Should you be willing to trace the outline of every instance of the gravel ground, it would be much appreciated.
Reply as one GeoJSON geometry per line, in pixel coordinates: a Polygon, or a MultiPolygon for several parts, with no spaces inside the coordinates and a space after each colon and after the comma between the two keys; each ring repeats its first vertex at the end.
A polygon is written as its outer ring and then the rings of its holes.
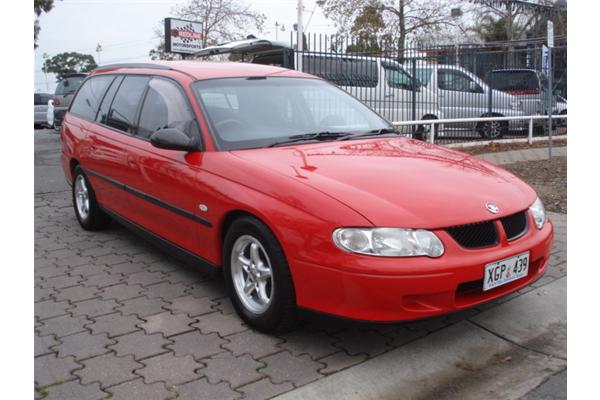
{"type": "MultiPolygon", "coordinates": [[[[457,150],[470,154],[480,154],[496,152],[500,152],[533,148],[548,148],[548,141],[544,141],[542,142],[535,142],[531,144],[525,143],[494,143],[487,145],[468,148],[454,148],[457,150]]],[[[560,140],[553,140],[553,147],[562,147],[567,145],[567,139],[562,139],[560,140]]]]}
{"type": "Polygon", "coordinates": [[[545,160],[521,162],[502,166],[512,172],[531,184],[536,190],[544,203],[546,210],[559,213],[567,214],[567,157],[553,157],[551,161],[545,160]]]}

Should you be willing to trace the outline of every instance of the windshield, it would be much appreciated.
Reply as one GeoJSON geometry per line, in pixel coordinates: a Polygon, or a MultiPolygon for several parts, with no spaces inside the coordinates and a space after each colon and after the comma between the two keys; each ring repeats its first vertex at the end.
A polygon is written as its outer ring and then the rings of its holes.
{"type": "Polygon", "coordinates": [[[67,77],[60,81],[56,88],[55,95],[65,95],[74,94],[78,89],[82,82],[85,78],[85,76],[73,76],[71,77],[67,77]]]}
{"type": "Polygon", "coordinates": [[[275,144],[295,135],[324,132],[363,133],[367,131],[391,128],[390,124],[363,104],[342,90],[322,80],[302,78],[272,77],[262,78],[230,78],[199,81],[193,84],[194,91],[200,100],[207,115],[219,148],[223,150],[230,150],[265,147],[275,144]]]}
{"type": "Polygon", "coordinates": [[[504,91],[533,90],[540,90],[537,74],[533,71],[493,71],[488,76],[488,83],[492,88],[504,91]]]}

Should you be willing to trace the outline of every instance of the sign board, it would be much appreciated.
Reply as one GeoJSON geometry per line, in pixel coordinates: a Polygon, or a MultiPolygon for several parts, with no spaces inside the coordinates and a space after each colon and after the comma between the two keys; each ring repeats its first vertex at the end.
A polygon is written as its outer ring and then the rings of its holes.
{"type": "Polygon", "coordinates": [[[553,22],[549,20],[547,22],[547,44],[549,48],[553,48],[554,46],[554,35],[553,22]]]}
{"type": "Polygon", "coordinates": [[[167,52],[185,54],[191,54],[195,53],[203,48],[203,24],[200,22],[171,18],[165,18],[165,51],[167,52]]]}
{"type": "Polygon", "coordinates": [[[542,51],[541,66],[542,74],[543,74],[547,77],[549,74],[549,56],[548,58],[549,53],[549,49],[546,45],[542,45],[542,51]]]}

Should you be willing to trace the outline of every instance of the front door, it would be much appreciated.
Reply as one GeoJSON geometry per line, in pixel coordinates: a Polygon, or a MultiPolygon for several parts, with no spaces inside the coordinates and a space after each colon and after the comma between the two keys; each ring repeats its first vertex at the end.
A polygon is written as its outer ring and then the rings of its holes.
{"type": "Polygon", "coordinates": [[[186,96],[176,82],[163,78],[155,77],[150,80],[139,114],[139,123],[129,149],[128,160],[128,175],[126,182],[132,207],[129,217],[135,223],[191,252],[201,253],[206,244],[199,240],[199,233],[209,229],[211,225],[203,216],[201,205],[206,196],[206,189],[199,184],[197,177],[202,159],[202,153],[160,149],[153,146],[150,142],[150,136],[160,129],[175,128],[191,137],[200,137],[199,128],[186,96]]]}

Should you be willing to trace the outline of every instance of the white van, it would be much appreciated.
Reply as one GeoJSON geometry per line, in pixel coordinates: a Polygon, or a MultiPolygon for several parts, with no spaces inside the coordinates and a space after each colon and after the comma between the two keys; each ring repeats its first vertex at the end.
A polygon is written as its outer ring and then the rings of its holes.
{"type": "MultiPolygon", "coordinates": [[[[438,99],[434,92],[420,85],[419,81],[413,78],[400,63],[390,59],[349,54],[334,54],[307,51],[302,55],[301,70],[329,81],[353,95],[382,116],[392,122],[399,121],[437,119],[443,118],[438,105],[438,99]]],[[[195,56],[206,56],[222,54],[235,54],[239,60],[260,64],[275,65],[297,70],[298,61],[293,49],[286,43],[260,39],[248,39],[202,49],[195,56]]],[[[419,126],[416,130],[415,136],[421,137],[429,126],[419,126]]],[[[402,131],[414,131],[409,127],[404,127],[402,131]]]]}

